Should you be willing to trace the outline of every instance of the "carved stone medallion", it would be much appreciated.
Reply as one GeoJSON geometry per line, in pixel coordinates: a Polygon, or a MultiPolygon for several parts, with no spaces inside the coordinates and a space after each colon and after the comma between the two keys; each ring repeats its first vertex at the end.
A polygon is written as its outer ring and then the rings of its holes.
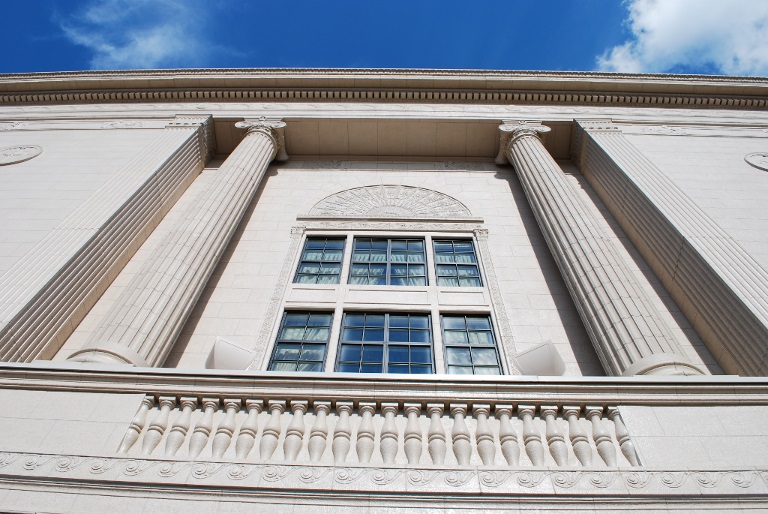
{"type": "Polygon", "coordinates": [[[397,185],[376,185],[345,190],[327,197],[316,204],[310,211],[309,216],[348,218],[396,218],[441,219],[469,218],[471,214],[468,208],[456,199],[442,193],[433,190],[417,187],[397,185]]]}
{"type": "Polygon", "coordinates": [[[24,146],[20,146],[8,147],[0,149],[0,165],[11,165],[29,160],[41,154],[43,149],[39,146],[33,145],[26,145],[24,146]]]}
{"type": "Polygon", "coordinates": [[[746,155],[744,159],[747,163],[756,168],[761,170],[768,171],[768,152],[755,152],[746,155]]]}

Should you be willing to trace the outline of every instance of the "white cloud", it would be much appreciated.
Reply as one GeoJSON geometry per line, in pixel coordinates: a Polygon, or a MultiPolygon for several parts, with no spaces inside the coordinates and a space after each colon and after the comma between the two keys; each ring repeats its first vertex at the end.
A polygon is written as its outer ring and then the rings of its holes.
{"type": "Polygon", "coordinates": [[[203,0],[93,0],[84,10],[61,21],[62,30],[72,42],[85,47],[94,53],[90,63],[92,69],[158,68],[165,67],[194,67],[204,65],[211,46],[207,44],[199,13],[205,12],[203,0]]]}
{"type": "Polygon", "coordinates": [[[768,0],[628,0],[629,16],[626,22],[633,35],[632,39],[605,52],[596,62],[601,70],[632,73],[637,72],[689,72],[722,73],[732,75],[768,75],[768,0]]]}

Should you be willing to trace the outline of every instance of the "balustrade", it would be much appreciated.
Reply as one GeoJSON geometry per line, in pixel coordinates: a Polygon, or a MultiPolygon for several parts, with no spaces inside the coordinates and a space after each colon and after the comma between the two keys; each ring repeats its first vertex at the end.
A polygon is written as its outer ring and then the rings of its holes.
{"type": "Polygon", "coordinates": [[[633,442],[616,406],[593,406],[513,404],[423,403],[416,401],[334,401],[330,399],[308,399],[156,397],[145,397],[117,452],[128,456],[206,460],[230,459],[244,461],[279,463],[305,463],[332,465],[389,465],[415,467],[449,467],[487,466],[528,467],[601,467],[636,466],[640,464],[633,442]]]}

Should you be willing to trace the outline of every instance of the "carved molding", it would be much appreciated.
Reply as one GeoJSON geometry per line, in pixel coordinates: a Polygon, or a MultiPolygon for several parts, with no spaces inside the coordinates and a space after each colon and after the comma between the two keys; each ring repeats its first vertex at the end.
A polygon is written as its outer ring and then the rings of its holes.
{"type": "Polygon", "coordinates": [[[8,147],[0,149],[0,166],[11,165],[27,161],[40,155],[43,151],[42,147],[35,145],[25,145],[23,146],[18,146],[8,147]]]}
{"type": "Polygon", "coordinates": [[[768,171],[768,152],[754,152],[746,155],[744,159],[747,163],[756,168],[761,170],[768,171]]]}
{"type": "Polygon", "coordinates": [[[309,212],[308,217],[322,217],[367,219],[374,218],[421,219],[454,219],[471,218],[471,213],[466,206],[451,196],[429,189],[418,187],[399,185],[375,185],[355,188],[333,194],[316,203],[309,212]]]}
{"type": "Polygon", "coordinates": [[[100,487],[124,487],[124,483],[135,486],[154,487],[161,483],[168,493],[181,495],[193,488],[197,492],[219,495],[222,487],[280,490],[282,495],[292,491],[312,491],[323,496],[332,496],[352,492],[364,492],[375,496],[381,494],[411,495],[419,491],[446,496],[465,495],[512,494],[551,497],[571,496],[591,498],[598,496],[627,498],[636,494],[688,498],[691,494],[712,500],[746,494],[765,499],[768,495],[768,469],[688,470],[607,470],[593,469],[561,470],[539,469],[527,470],[492,467],[462,469],[440,468],[308,465],[287,463],[275,464],[248,463],[227,461],[201,461],[32,453],[0,452],[0,477],[27,480],[43,479],[62,486],[95,483],[100,487]]]}
{"type": "Polygon", "coordinates": [[[286,123],[280,119],[268,118],[262,116],[257,119],[249,119],[236,123],[234,127],[246,130],[246,135],[257,132],[262,134],[268,137],[272,140],[275,151],[275,155],[274,159],[278,161],[286,161],[288,158],[285,148],[285,141],[284,130],[286,123]]]}

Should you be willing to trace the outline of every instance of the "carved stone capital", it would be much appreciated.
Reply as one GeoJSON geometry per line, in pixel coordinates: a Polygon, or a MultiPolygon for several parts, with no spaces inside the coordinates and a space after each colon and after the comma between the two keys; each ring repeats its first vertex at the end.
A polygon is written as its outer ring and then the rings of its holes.
{"type": "Polygon", "coordinates": [[[235,127],[246,130],[245,138],[253,134],[261,134],[271,138],[275,149],[275,160],[284,161],[288,158],[285,148],[284,128],[286,127],[286,123],[279,119],[269,119],[263,116],[257,119],[248,119],[236,123],[235,127]]]}
{"type": "Polygon", "coordinates": [[[499,152],[495,160],[496,163],[501,165],[508,163],[508,151],[510,146],[514,141],[523,137],[535,137],[539,138],[552,130],[550,128],[536,121],[520,121],[516,123],[511,121],[505,121],[499,126],[500,138],[499,152]]]}

